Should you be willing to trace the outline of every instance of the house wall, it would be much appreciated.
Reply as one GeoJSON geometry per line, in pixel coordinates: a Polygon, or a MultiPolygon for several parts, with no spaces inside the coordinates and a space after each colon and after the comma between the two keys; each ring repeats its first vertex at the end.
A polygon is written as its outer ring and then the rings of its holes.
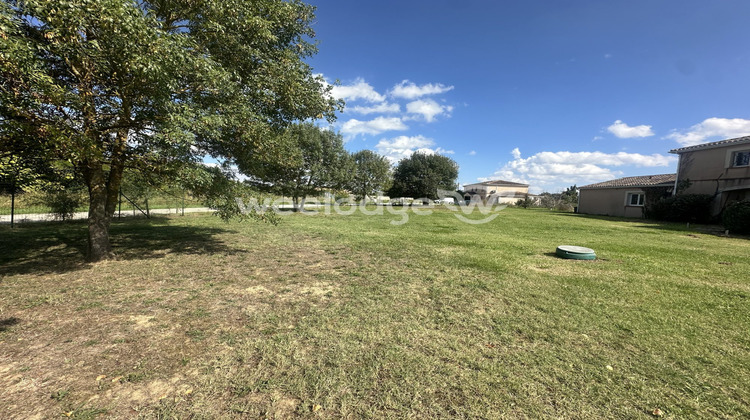
{"type": "Polygon", "coordinates": [[[744,144],[717,148],[681,153],[680,158],[678,176],[678,181],[690,180],[691,186],[682,193],[691,194],[718,194],[713,204],[712,213],[718,215],[729,201],[747,199],[750,188],[750,167],[733,167],[732,157],[735,152],[750,150],[750,144],[744,144]]]}
{"type": "Polygon", "coordinates": [[[490,186],[478,184],[464,186],[466,187],[465,192],[475,192],[481,195],[483,199],[487,196],[490,192],[495,191],[494,195],[506,196],[510,196],[517,193],[520,194],[527,194],[529,187],[511,186],[490,186]]]}
{"type": "Polygon", "coordinates": [[[510,186],[506,187],[502,186],[493,186],[489,188],[489,191],[496,191],[493,195],[502,197],[515,198],[515,195],[523,195],[528,193],[528,187],[520,187],[516,186],[514,187],[510,186]]]}
{"type": "Polygon", "coordinates": [[[750,144],[680,153],[678,180],[682,181],[687,179],[691,180],[691,187],[684,191],[684,193],[712,194],[726,190],[738,189],[744,187],[750,188],[750,167],[732,167],[732,156],[734,152],[750,150],[750,144]]]}
{"type": "Polygon", "coordinates": [[[464,191],[467,192],[476,192],[478,193],[487,191],[486,190],[486,186],[478,184],[472,184],[470,185],[465,185],[464,187],[464,191]]]}
{"type": "Polygon", "coordinates": [[[625,217],[639,218],[643,217],[643,207],[626,205],[626,202],[628,193],[644,193],[644,189],[633,187],[628,188],[613,188],[579,189],[579,201],[578,212],[585,214],[603,215],[625,217]]]}

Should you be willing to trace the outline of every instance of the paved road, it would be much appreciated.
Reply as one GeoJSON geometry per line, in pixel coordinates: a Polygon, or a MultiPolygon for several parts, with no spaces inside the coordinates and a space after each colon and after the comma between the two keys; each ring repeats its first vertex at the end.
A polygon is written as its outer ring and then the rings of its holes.
{"type": "MultiPolygon", "coordinates": [[[[16,214],[14,218],[14,223],[19,223],[41,221],[52,221],[56,220],[54,214],[48,213],[38,213],[34,214],[16,214]]],[[[152,214],[182,214],[182,209],[153,209],[149,211],[152,214]]],[[[198,208],[185,208],[183,213],[195,213],[212,212],[211,208],[203,207],[198,208]]],[[[143,216],[142,212],[136,211],[122,211],[122,217],[143,216]]],[[[88,212],[78,212],[73,214],[73,219],[86,219],[88,216],[88,212]]],[[[10,223],[10,215],[0,215],[0,223],[10,223]]],[[[118,216],[116,212],[114,218],[118,216]]]]}

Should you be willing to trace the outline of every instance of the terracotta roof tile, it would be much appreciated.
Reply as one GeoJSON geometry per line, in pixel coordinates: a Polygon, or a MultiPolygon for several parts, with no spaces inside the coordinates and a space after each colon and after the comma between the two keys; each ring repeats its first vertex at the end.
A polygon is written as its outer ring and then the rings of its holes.
{"type": "Polygon", "coordinates": [[[578,189],[610,188],[633,187],[641,187],[665,185],[666,186],[674,184],[676,178],[676,174],[660,174],[658,175],[652,175],[628,177],[582,186],[578,189]]]}
{"type": "Polygon", "coordinates": [[[525,184],[507,181],[501,180],[492,180],[488,181],[478,183],[466,184],[465,185],[465,186],[476,185],[499,186],[514,186],[527,187],[530,185],[526,184],[525,184]]]}
{"type": "Polygon", "coordinates": [[[676,153],[676,154],[698,150],[715,148],[738,144],[750,143],[750,136],[745,136],[736,138],[707,143],[691,146],[670,150],[670,153],[676,153]]]}

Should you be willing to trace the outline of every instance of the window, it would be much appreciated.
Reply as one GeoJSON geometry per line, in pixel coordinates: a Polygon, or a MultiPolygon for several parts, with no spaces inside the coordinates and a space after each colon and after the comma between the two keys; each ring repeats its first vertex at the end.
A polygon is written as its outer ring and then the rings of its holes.
{"type": "Polygon", "coordinates": [[[736,167],[746,166],[750,166],[750,151],[738,151],[733,154],[732,165],[736,167]]]}
{"type": "Polygon", "coordinates": [[[643,193],[628,193],[627,198],[626,205],[631,206],[643,206],[645,194],[643,193]]]}

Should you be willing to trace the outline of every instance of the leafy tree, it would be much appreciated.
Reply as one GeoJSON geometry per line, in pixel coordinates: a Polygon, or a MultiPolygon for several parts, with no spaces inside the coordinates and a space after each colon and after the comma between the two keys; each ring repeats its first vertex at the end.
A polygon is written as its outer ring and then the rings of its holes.
{"type": "MultiPolygon", "coordinates": [[[[89,202],[88,259],[94,261],[110,257],[109,226],[125,168],[173,174],[186,164],[190,171],[198,171],[204,185],[231,186],[219,180],[208,182],[204,176],[225,176],[223,171],[205,170],[196,165],[206,154],[230,160],[239,155],[269,160],[286,158],[275,147],[273,133],[293,121],[325,117],[332,119],[339,105],[303,60],[316,52],[312,39],[313,8],[294,0],[190,0],[41,0],[7,1],[0,3],[0,150],[11,150],[27,155],[34,149],[40,156],[70,162],[87,185],[89,202]]],[[[210,199],[226,217],[239,211],[232,200],[220,200],[212,190],[210,199]]]]}
{"type": "Polygon", "coordinates": [[[551,209],[556,208],[560,201],[559,194],[554,194],[547,192],[542,192],[539,196],[539,206],[544,208],[551,209]]]}
{"type": "Polygon", "coordinates": [[[393,179],[393,185],[388,192],[391,197],[399,197],[406,196],[419,198],[438,199],[437,189],[452,191],[457,189],[458,164],[450,158],[437,154],[430,154],[415,152],[410,157],[402,159],[394,170],[393,179]]]}
{"type": "Polygon", "coordinates": [[[23,193],[26,197],[25,203],[46,207],[51,214],[58,220],[68,220],[72,218],[75,212],[79,211],[85,200],[85,189],[81,179],[77,177],[70,164],[64,161],[48,161],[40,157],[28,156],[19,156],[9,153],[0,158],[0,193],[7,191],[11,196],[11,226],[13,226],[16,196],[23,193]]]}
{"type": "Polygon", "coordinates": [[[342,136],[330,130],[324,130],[310,123],[291,125],[277,142],[284,147],[284,159],[264,159],[251,156],[247,159],[241,158],[237,160],[240,171],[254,175],[254,186],[261,188],[265,187],[276,193],[292,197],[295,210],[303,206],[305,198],[327,189],[337,189],[344,185],[351,172],[348,154],[344,148],[342,136]]]}
{"type": "Polygon", "coordinates": [[[528,208],[532,206],[534,204],[532,199],[530,198],[528,194],[525,194],[524,198],[517,200],[516,205],[517,206],[524,208],[528,208]]]}
{"type": "Polygon", "coordinates": [[[0,194],[7,193],[11,195],[11,228],[14,224],[14,219],[16,195],[22,191],[32,189],[44,183],[41,173],[49,168],[44,163],[38,159],[20,157],[8,152],[0,155],[0,194]]]}
{"type": "Polygon", "coordinates": [[[578,189],[576,185],[574,185],[567,188],[561,193],[556,193],[542,192],[539,196],[538,206],[550,209],[556,209],[562,211],[573,211],[578,204],[578,189]]]}
{"type": "Polygon", "coordinates": [[[5,156],[0,156],[0,192],[6,192],[14,194],[20,191],[31,190],[36,188],[41,185],[45,184],[46,179],[45,174],[50,169],[43,160],[36,159],[8,154],[5,156]]]}
{"type": "Polygon", "coordinates": [[[566,202],[575,206],[577,206],[578,202],[578,189],[576,185],[568,187],[565,191],[561,193],[561,199],[566,202]]]}
{"type": "Polygon", "coordinates": [[[355,195],[359,199],[366,199],[367,196],[374,196],[377,192],[386,190],[391,180],[391,166],[388,160],[384,157],[370,150],[362,150],[352,155],[352,161],[354,166],[353,175],[350,180],[349,184],[349,188],[355,195]]]}

